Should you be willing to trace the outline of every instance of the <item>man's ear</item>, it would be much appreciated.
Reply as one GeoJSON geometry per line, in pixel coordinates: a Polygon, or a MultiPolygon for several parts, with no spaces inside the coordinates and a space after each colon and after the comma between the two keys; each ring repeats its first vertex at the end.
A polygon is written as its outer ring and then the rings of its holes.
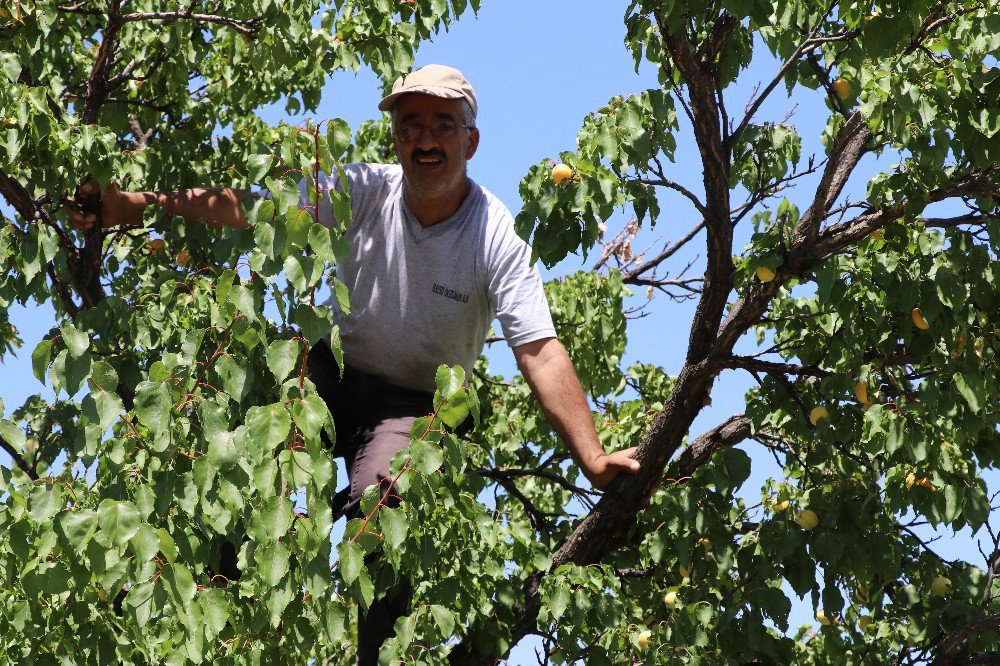
{"type": "Polygon", "coordinates": [[[479,144],[480,135],[478,127],[469,131],[469,140],[466,155],[467,160],[472,158],[476,152],[479,144]]]}

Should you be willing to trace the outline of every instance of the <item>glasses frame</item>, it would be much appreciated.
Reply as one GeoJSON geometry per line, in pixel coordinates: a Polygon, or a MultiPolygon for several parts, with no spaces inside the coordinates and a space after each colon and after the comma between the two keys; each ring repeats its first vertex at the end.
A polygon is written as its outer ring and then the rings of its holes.
{"type": "Polygon", "coordinates": [[[423,135],[425,131],[429,131],[431,135],[436,138],[443,138],[453,136],[460,127],[471,131],[477,128],[473,125],[469,125],[448,120],[440,120],[428,125],[420,124],[413,124],[393,131],[392,135],[396,137],[401,143],[411,143],[420,139],[423,135]],[[438,133],[433,130],[435,125],[440,126],[443,124],[453,124],[455,128],[455,132],[438,133]],[[414,137],[407,139],[400,134],[403,130],[408,132],[412,130],[418,130],[418,132],[414,137]]]}

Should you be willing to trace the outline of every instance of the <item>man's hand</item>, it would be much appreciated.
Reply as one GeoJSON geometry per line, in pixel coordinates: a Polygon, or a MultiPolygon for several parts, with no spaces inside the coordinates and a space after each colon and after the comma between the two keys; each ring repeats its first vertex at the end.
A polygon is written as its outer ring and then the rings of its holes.
{"type": "Polygon", "coordinates": [[[125,226],[137,225],[141,219],[143,209],[149,203],[141,193],[125,193],[120,191],[112,181],[108,183],[103,194],[99,194],[99,185],[96,179],[91,178],[79,186],[73,196],[67,198],[67,203],[64,208],[70,221],[79,229],[85,231],[91,229],[97,221],[99,212],[104,227],[125,226]]]}
{"type": "Polygon", "coordinates": [[[514,347],[515,358],[527,382],[538,399],[546,418],[566,445],[583,473],[595,488],[603,489],[621,472],[636,473],[640,464],[632,458],[635,447],[609,454],[605,453],[596,432],[591,411],[570,359],[563,345],[554,338],[547,338],[514,347]]]}
{"type": "Polygon", "coordinates": [[[585,475],[595,488],[601,490],[606,487],[622,472],[633,474],[639,471],[640,463],[632,458],[638,447],[633,447],[608,454],[604,452],[591,461],[583,471],[585,475]]]}

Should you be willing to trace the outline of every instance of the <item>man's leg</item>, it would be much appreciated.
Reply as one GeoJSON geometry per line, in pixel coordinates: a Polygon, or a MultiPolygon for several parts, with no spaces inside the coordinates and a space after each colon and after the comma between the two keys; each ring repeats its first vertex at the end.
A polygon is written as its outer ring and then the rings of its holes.
{"type": "MultiPolygon", "coordinates": [[[[350,498],[344,513],[349,517],[360,516],[360,500],[365,489],[371,485],[377,485],[384,504],[390,506],[399,505],[398,495],[391,486],[392,480],[389,474],[389,463],[398,452],[404,450],[409,445],[409,429],[417,416],[405,416],[385,419],[361,428],[358,433],[359,443],[350,472],[350,498]]],[[[379,649],[386,640],[394,635],[395,620],[407,612],[411,594],[408,585],[404,584],[380,599],[376,599],[366,613],[359,619],[357,665],[362,666],[375,666],[378,662],[379,649]]]]}

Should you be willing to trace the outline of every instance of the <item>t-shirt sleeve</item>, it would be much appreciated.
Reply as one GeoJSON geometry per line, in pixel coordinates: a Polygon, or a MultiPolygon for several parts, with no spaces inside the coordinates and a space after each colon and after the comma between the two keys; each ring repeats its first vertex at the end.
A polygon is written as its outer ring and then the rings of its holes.
{"type": "MultiPolygon", "coordinates": [[[[389,170],[386,165],[373,165],[362,163],[344,165],[344,169],[351,198],[351,207],[355,213],[360,209],[369,191],[382,185],[389,170]]],[[[340,180],[337,172],[330,174],[321,171],[318,176],[318,221],[325,226],[330,227],[334,226],[335,219],[329,194],[334,189],[341,191],[340,180]]],[[[299,183],[299,208],[311,212],[317,209],[317,203],[309,194],[309,181],[304,178],[299,183]]]]}
{"type": "Polygon", "coordinates": [[[498,254],[498,259],[490,264],[488,291],[491,306],[495,312],[509,346],[514,347],[541,339],[552,337],[556,335],[538,268],[530,263],[531,248],[510,229],[498,254]]]}

